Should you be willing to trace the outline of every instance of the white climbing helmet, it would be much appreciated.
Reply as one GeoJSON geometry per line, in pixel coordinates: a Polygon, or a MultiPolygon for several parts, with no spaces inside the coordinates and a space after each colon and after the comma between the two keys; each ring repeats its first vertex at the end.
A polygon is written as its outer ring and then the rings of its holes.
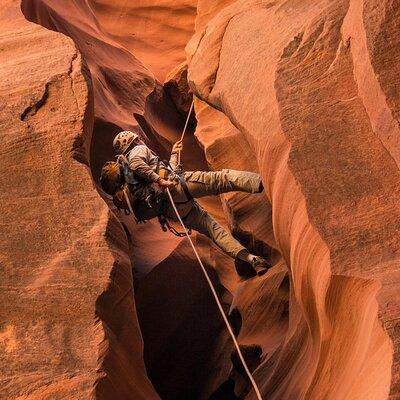
{"type": "Polygon", "coordinates": [[[116,135],[113,141],[113,147],[117,154],[122,154],[127,150],[129,146],[133,141],[139,137],[139,135],[138,134],[131,131],[122,131],[116,135]]]}

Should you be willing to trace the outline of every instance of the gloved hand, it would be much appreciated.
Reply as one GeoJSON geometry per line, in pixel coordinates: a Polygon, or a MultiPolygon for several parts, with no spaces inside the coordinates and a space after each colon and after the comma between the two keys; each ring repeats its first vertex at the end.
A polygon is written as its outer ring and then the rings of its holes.
{"type": "Polygon", "coordinates": [[[174,144],[172,149],[172,153],[177,153],[183,151],[183,145],[182,140],[180,140],[178,141],[174,144]]]}
{"type": "Polygon", "coordinates": [[[176,185],[176,182],[174,181],[166,180],[160,177],[157,182],[159,186],[160,186],[162,190],[167,190],[165,189],[170,188],[176,185]]]}

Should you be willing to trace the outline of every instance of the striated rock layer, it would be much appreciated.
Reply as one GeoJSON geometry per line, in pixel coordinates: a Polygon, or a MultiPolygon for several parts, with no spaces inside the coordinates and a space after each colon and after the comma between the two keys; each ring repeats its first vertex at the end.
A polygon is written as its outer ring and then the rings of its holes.
{"type": "Polygon", "coordinates": [[[262,278],[239,279],[234,269],[245,275],[248,271],[222,254],[202,235],[193,236],[225,307],[265,399],[397,399],[400,395],[398,353],[399,212],[398,51],[399,4],[391,0],[246,1],[166,0],[160,2],[23,0],[21,5],[25,17],[64,36],[23,21],[16,2],[9,0],[0,12],[2,53],[8,61],[0,65],[3,133],[2,204],[7,204],[1,226],[10,236],[2,245],[3,273],[1,344],[5,351],[0,364],[5,398],[88,398],[93,385],[92,397],[103,399],[252,399],[256,397],[231,351],[232,346],[187,241],[162,233],[156,222],[138,226],[111,207],[111,215],[92,187],[89,171],[96,187],[101,164],[112,157],[111,139],[120,128],[140,131],[151,146],[166,159],[171,143],[179,137],[190,105],[189,85],[197,97],[195,103],[197,126],[192,118],[185,142],[184,162],[186,169],[231,168],[261,172],[266,192],[258,195],[231,194],[200,202],[221,222],[232,229],[237,238],[257,254],[271,257],[275,267],[262,278]],[[24,158],[28,170],[15,161],[24,158]],[[17,226],[16,215],[23,219],[17,226]]]}
{"type": "MultiPolygon", "coordinates": [[[[396,75],[399,68],[399,54],[390,40],[390,31],[399,26],[398,7],[393,2],[331,1],[305,2],[239,1],[228,4],[217,14],[210,13],[212,2],[200,1],[197,9],[207,11],[199,17],[197,33],[188,46],[190,86],[201,99],[224,114],[233,126],[223,134],[212,131],[198,136],[209,147],[209,161],[216,163],[214,154],[226,139],[226,149],[230,149],[233,134],[248,141],[251,153],[256,159],[272,208],[272,224],[276,245],[289,269],[291,288],[288,330],[276,361],[271,363],[268,354],[255,373],[267,399],[357,399],[366,398],[375,399],[398,398],[398,330],[399,306],[397,290],[399,278],[399,173],[396,75]]],[[[224,117],[213,111],[209,111],[204,125],[224,117]]],[[[234,155],[231,162],[239,164],[234,155]]]]}
{"type": "Polygon", "coordinates": [[[1,48],[0,123],[2,130],[1,171],[1,286],[0,364],[1,382],[0,397],[6,399],[89,399],[94,388],[98,398],[111,398],[111,393],[142,399],[159,399],[146,376],[142,353],[143,344],[135,313],[133,298],[131,265],[126,256],[127,244],[124,232],[114,219],[109,219],[107,207],[94,190],[88,169],[83,163],[88,164],[93,120],[93,108],[91,87],[80,55],[71,39],[26,21],[15,0],[2,3],[0,37],[1,48]],[[111,372],[108,367],[116,356],[119,362],[111,372]],[[120,382],[114,389],[110,381],[120,382]]]}
{"type": "Polygon", "coordinates": [[[101,27],[109,36],[122,45],[133,54],[163,83],[168,73],[178,65],[184,62],[186,58],[183,49],[193,33],[196,14],[196,0],[161,0],[156,2],[152,0],[143,0],[132,2],[124,0],[97,0],[92,2],[92,9],[101,27]]]}

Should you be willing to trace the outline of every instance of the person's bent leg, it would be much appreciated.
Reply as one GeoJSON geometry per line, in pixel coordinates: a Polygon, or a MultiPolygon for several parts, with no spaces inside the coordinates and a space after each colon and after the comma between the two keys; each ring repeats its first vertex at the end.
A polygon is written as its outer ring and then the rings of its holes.
{"type": "Polygon", "coordinates": [[[245,171],[241,171],[226,169],[219,171],[203,171],[185,172],[184,177],[190,194],[195,198],[211,195],[216,195],[233,191],[239,191],[249,193],[260,193],[263,189],[260,175],[256,173],[245,171]]]}
{"type": "MultiPolygon", "coordinates": [[[[252,254],[239,242],[233,237],[231,233],[225,230],[215,219],[196,202],[191,202],[191,208],[188,214],[182,214],[180,208],[184,205],[178,205],[178,212],[182,215],[186,227],[193,229],[200,233],[205,235],[211,239],[220,249],[230,256],[235,259],[237,258],[250,264],[254,270],[258,275],[262,275],[268,271],[271,266],[268,261],[258,256],[252,254]]],[[[174,220],[178,219],[170,213],[170,218],[174,220]]]]}
{"type": "Polygon", "coordinates": [[[228,232],[206,211],[199,205],[195,203],[192,209],[185,219],[185,225],[189,228],[196,230],[196,231],[205,235],[211,239],[220,249],[233,258],[235,258],[239,255],[249,251],[228,232]]]}

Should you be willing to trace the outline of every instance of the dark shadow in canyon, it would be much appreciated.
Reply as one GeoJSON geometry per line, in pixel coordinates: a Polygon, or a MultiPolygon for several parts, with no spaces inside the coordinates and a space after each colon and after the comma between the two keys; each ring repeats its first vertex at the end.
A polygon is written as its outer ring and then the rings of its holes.
{"type": "Polygon", "coordinates": [[[221,384],[212,394],[209,398],[208,400],[243,400],[243,398],[239,397],[237,397],[234,391],[235,389],[235,380],[230,378],[221,384]]]}
{"type": "MultiPolygon", "coordinates": [[[[214,364],[218,363],[222,371],[215,371],[222,379],[229,374],[229,355],[233,345],[229,339],[223,322],[219,314],[210,290],[196,261],[191,255],[188,244],[182,244],[180,251],[175,252],[157,266],[137,284],[135,296],[138,316],[145,345],[145,361],[150,379],[163,400],[183,400],[204,398],[204,387],[209,386],[210,372],[214,370],[214,364]],[[223,356],[224,362],[219,361],[223,356]]],[[[231,296],[221,285],[214,271],[209,267],[208,269],[220,298],[225,299],[231,296]]],[[[224,304],[225,312],[228,313],[230,300],[224,304]]]]}

